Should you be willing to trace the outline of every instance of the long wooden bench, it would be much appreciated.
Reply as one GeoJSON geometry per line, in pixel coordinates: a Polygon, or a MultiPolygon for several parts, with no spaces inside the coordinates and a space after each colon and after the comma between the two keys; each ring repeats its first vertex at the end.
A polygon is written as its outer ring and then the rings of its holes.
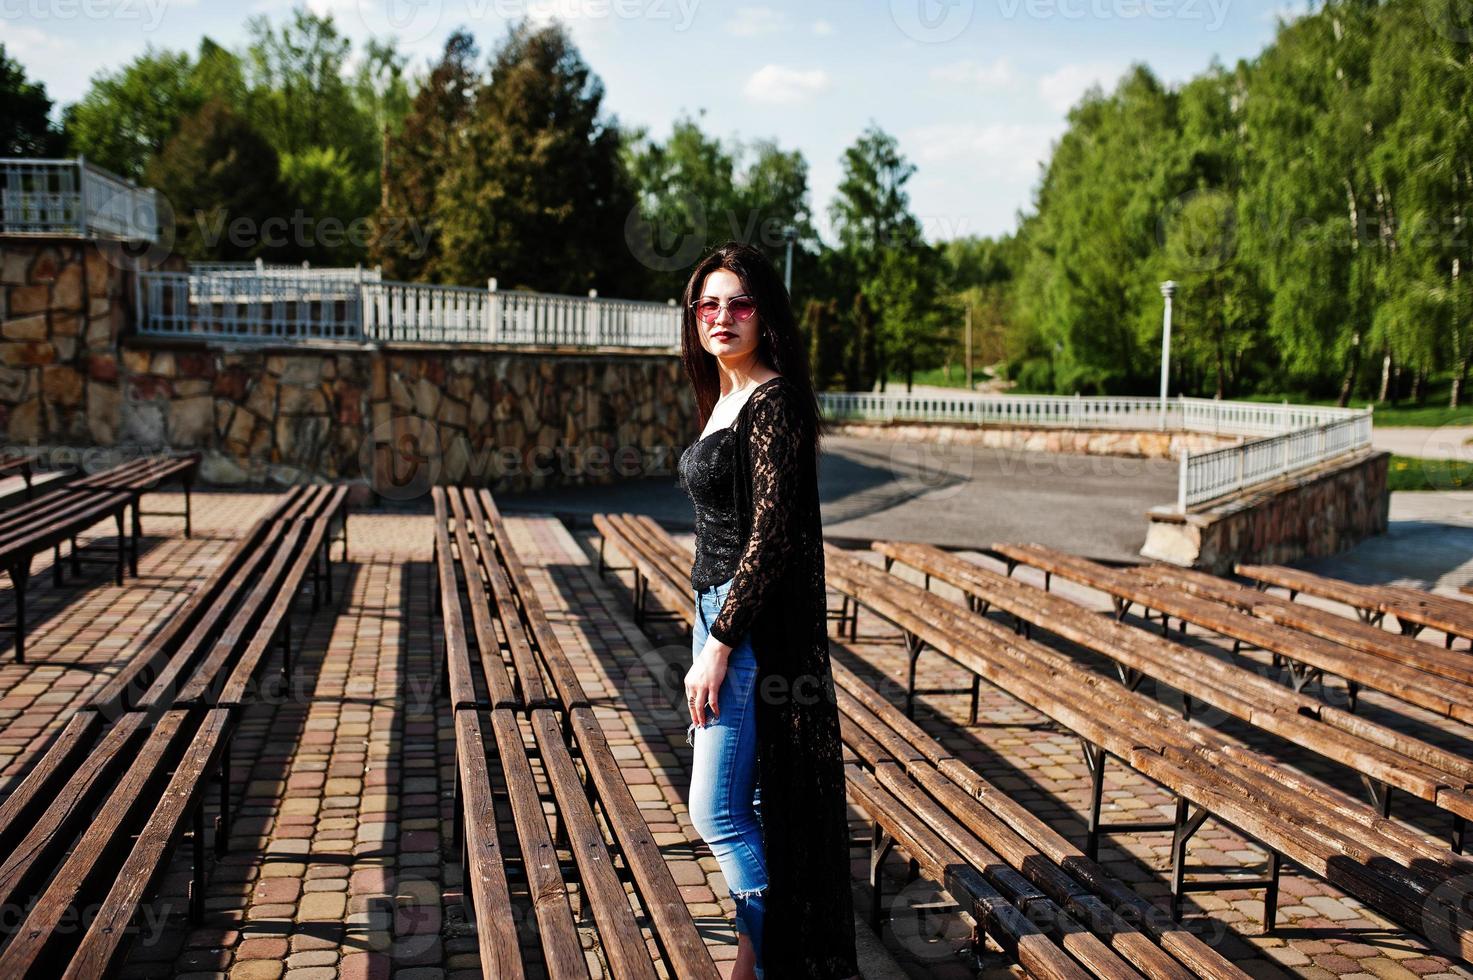
{"type": "Polygon", "coordinates": [[[1330,599],[1351,606],[1365,622],[1377,626],[1388,614],[1396,621],[1402,633],[1415,636],[1428,627],[1444,632],[1444,647],[1451,648],[1455,636],[1468,639],[1473,650],[1473,608],[1456,598],[1425,591],[1396,586],[1366,586],[1279,565],[1240,564],[1234,569],[1238,574],[1257,581],[1261,587],[1278,586],[1287,590],[1291,599],[1301,593],[1330,599]]]}
{"type": "Polygon", "coordinates": [[[1473,922],[1459,906],[1458,879],[1473,872],[1473,861],[1384,818],[1375,810],[1322,783],[1283,766],[1210,729],[1187,722],[1147,698],[998,623],[827,545],[826,572],[830,586],[846,591],[904,632],[908,646],[924,645],[972,672],[1079,736],[1093,777],[1085,853],[1094,856],[1100,833],[1167,831],[1173,833],[1172,886],[1174,912],[1184,890],[1265,887],[1265,924],[1272,930],[1281,858],[1286,858],[1426,937],[1435,948],[1466,959],[1473,950],[1473,922]],[[1184,880],[1187,842],[1210,817],[1234,829],[1269,852],[1267,875],[1263,880],[1184,880]],[[1105,764],[1113,756],[1177,796],[1175,820],[1159,823],[1102,824],[1099,807],[1105,764]]]}
{"type": "Polygon", "coordinates": [[[117,524],[116,543],[109,563],[114,565],[117,584],[122,585],[125,569],[136,575],[141,526],[139,500],[142,494],[165,480],[180,479],[188,484],[198,464],[198,454],[180,457],[152,457],[127,463],[97,475],[70,482],[0,512],[0,565],[10,577],[15,605],[15,620],[7,626],[15,635],[16,662],[24,662],[26,633],[26,598],[34,556],[48,548],[54,551],[52,570],[57,585],[61,585],[64,567],[60,545],[71,542],[71,568],[78,573],[83,562],[92,560],[77,546],[80,533],[110,518],[117,524]],[[129,509],[132,513],[131,529],[125,524],[129,509]]]}
{"type": "Polygon", "coordinates": [[[1140,605],[1149,617],[1152,610],[1159,613],[1164,633],[1172,617],[1233,639],[1235,652],[1244,642],[1269,652],[1287,662],[1289,683],[1297,692],[1328,674],[1338,675],[1352,685],[1351,695],[1361,688],[1374,690],[1448,718],[1473,724],[1473,684],[1394,662],[1295,629],[1284,627],[1215,601],[1154,583],[1125,571],[1110,568],[1090,560],[1034,544],[996,544],[992,550],[1006,561],[1010,572],[1022,563],[1111,595],[1118,619],[1123,618],[1133,605],[1140,605]]]}
{"type": "MultiPolygon", "coordinates": [[[[689,617],[682,612],[695,601],[689,585],[692,558],[689,549],[682,549],[652,517],[632,513],[600,513],[594,515],[593,522],[599,533],[599,556],[598,571],[601,576],[608,570],[629,570],[634,572],[634,610],[636,623],[642,625],[654,619],[684,619],[689,627],[689,617]],[[629,565],[618,568],[609,565],[606,552],[609,546],[624,556],[629,565]],[[666,609],[649,609],[649,594],[652,588],[666,609]],[[669,610],[683,610],[679,614],[669,610]]],[[[841,631],[858,612],[847,596],[841,598],[840,608],[827,610],[828,621],[838,622],[841,631]]]]}
{"type": "Polygon", "coordinates": [[[928,587],[933,578],[961,589],[971,609],[984,613],[992,607],[1111,659],[1117,665],[1122,683],[1134,689],[1145,676],[1169,685],[1183,695],[1183,713],[1189,717],[1193,701],[1207,705],[1353,769],[1362,777],[1372,802],[1384,816],[1390,816],[1393,788],[1435,804],[1453,815],[1452,848],[1461,852],[1468,818],[1473,817],[1473,760],[1289,690],[1252,670],[1230,664],[1201,651],[1105,617],[1065,599],[926,544],[884,541],[872,544],[889,569],[897,561],[923,573],[928,587]]]}
{"type": "MultiPolygon", "coordinates": [[[[291,605],[322,560],[333,523],[342,520],[347,488],[319,487],[293,490],[245,538],[173,616],[132,655],[128,665],[70,719],[49,748],[0,804],[0,904],[25,911],[0,925],[0,975],[94,977],[108,973],[119,962],[137,928],[139,910],[188,824],[192,848],[191,920],[201,919],[206,868],[204,813],[206,791],[212,778],[219,786],[219,815],[213,838],[217,854],[225,851],[230,829],[230,745],[249,684],[271,646],[289,636],[291,605]]],[[[290,671],[290,659],[283,655],[282,672],[290,671]]]]}
{"type": "Polygon", "coordinates": [[[1449,679],[1465,685],[1473,685],[1473,661],[1462,651],[1453,651],[1418,641],[1409,635],[1389,632],[1365,621],[1351,619],[1328,610],[1299,603],[1196,570],[1161,564],[1150,564],[1131,569],[1128,573],[1163,588],[1174,589],[1224,604],[1274,624],[1325,639],[1395,665],[1449,679]]]}
{"type": "Polygon", "coordinates": [[[592,917],[609,970],[616,977],[656,977],[656,964],[644,936],[646,925],[671,976],[715,979],[717,970],[577,678],[554,633],[489,491],[438,487],[432,491],[436,516],[434,559],[445,648],[444,675],[454,713],[457,764],[455,828],[465,870],[467,911],[477,927],[482,969],[489,977],[514,978],[527,975],[516,932],[508,866],[519,869],[530,894],[546,974],[552,977],[586,977],[588,969],[570,897],[570,881],[577,880],[583,911],[592,917]],[[498,831],[497,799],[490,776],[493,758],[503,782],[518,854],[509,854],[498,831]],[[640,907],[632,905],[614,857],[621,857],[640,907]],[[534,759],[551,791],[549,802],[539,793],[534,759]],[[550,832],[545,802],[553,803],[558,832],[550,832]],[[572,867],[565,867],[559,852],[571,851],[572,867]]]}
{"type": "MultiPolygon", "coordinates": [[[[1067,842],[1053,830],[945,750],[853,672],[833,662],[845,744],[861,761],[845,772],[851,798],[871,819],[871,921],[878,929],[884,900],[880,864],[897,844],[951,894],[964,900],[970,917],[1032,972],[1041,975],[1068,975],[1081,969],[1096,976],[1124,976],[1246,978],[1239,969],[1067,842]]],[[[667,587],[656,594],[678,594],[694,556],[646,517],[637,553],[620,548],[649,580],[665,579],[667,587]]],[[[668,612],[693,624],[694,600],[681,597],[668,612]]],[[[595,526],[618,527],[600,519],[611,515],[595,515],[595,526]]],[[[844,646],[831,640],[832,647],[858,658],[844,646]]]]}

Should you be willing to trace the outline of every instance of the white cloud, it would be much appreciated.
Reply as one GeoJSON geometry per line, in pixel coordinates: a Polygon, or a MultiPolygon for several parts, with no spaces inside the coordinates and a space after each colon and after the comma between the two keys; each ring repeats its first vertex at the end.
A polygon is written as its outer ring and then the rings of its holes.
{"type": "Polygon", "coordinates": [[[1108,92],[1126,69],[1120,64],[1104,62],[1093,62],[1066,65],[1042,77],[1038,84],[1039,95],[1055,112],[1066,113],[1091,86],[1098,84],[1108,92]]]}
{"type": "Polygon", "coordinates": [[[932,166],[944,168],[963,163],[968,175],[1008,179],[1029,179],[1037,174],[1038,164],[1050,156],[1052,142],[1062,133],[1063,123],[993,124],[955,123],[920,127],[905,133],[901,143],[923,169],[932,166]]]}
{"type": "Polygon", "coordinates": [[[828,73],[820,69],[803,70],[768,64],[749,77],[744,90],[746,96],[753,101],[771,104],[795,104],[804,102],[829,89],[831,82],[828,73]]]}
{"type": "Polygon", "coordinates": [[[756,5],[738,8],[734,17],[727,21],[724,27],[725,32],[735,37],[751,37],[788,30],[789,22],[786,14],[767,6],[756,5]]]}
{"type": "Polygon", "coordinates": [[[1005,58],[1000,58],[990,63],[981,63],[969,59],[933,68],[929,76],[936,81],[958,85],[975,86],[985,88],[1010,87],[1017,79],[1010,62],[1005,58]]]}
{"type": "Polygon", "coordinates": [[[812,23],[811,28],[813,34],[817,36],[832,36],[835,32],[835,26],[829,20],[820,19],[812,23]]]}

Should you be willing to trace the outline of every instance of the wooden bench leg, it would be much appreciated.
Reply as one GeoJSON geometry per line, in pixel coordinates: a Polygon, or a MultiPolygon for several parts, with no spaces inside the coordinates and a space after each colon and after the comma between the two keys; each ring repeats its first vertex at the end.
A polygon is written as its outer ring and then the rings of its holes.
{"type": "Polygon", "coordinates": [[[189,894],[189,919],[192,924],[197,925],[203,921],[204,914],[205,868],[203,802],[197,802],[193,809],[191,837],[192,875],[189,894]]]}
{"type": "Polygon", "coordinates": [[[872,895],[870,915],[870,926],[877,935],[881,931],[883,919],[883,903],[881,867],[894,845],[894,839],[889,836],[877,821],[873,826],[870,859],[870,883],[872,887],[872,895]]]}
{"type": "Polygon", "coordinates": [[[326,601],[330,606],[334,601],[333,586],[333,569],[330,551],[331,540],[325,540],[323,544],[323,551],[322,555],[323,563],[324,594],[326,601]]]}
{"type": "Polygon", "coordinates": [[[184,536],[188,539],[192,537],[192,485],[193,481],[192,477],[186,477],[184,484],[185,505],[184,520],[185,524],[184,531],[184,536]]]}
{"type": "Polygon", "coordinates": [[[139,543],[142,537],[141,516],[140,517],[141,503],[140,498],[135,498],[132,504],[132,520],[129,561],[131,574],[136,578],[138,574],[139,543]]]}
{"type": "Polygon", "coordinates": [[[114,514],[117,534],[117,546],[115,564],[115,580],[117,585],[121,586],[124,582],[126,545],[125,540],[125,521],[123,508],[119,510],[114,514]]]}
{"type": "Polygon", "coordinates": [[[908,656],[908,675],[905,712],[908,717],[913,717],[916,684],[917,662],[926,645],[924,640],[914,633],[905,631],[905,640],[908,656]]]}
{"type": "Polygon", "coordinates": [[[53,586],[59,588],[64,584],[62,570],[62,558],[59,541],[54,547],[53,566],[53,586]]]}
{"type": "Polygon", "coordinates": [[[79,577],[82,573],[82,566],[80,550],[78,543],[77,536],[71,537],[71,546],[70,557],[73,575],[79,577]]]}
{"type": "Polygon", "coordinates": [[[1170,909],[1173,922],[1180,919],[1182,897],[1184,893],[1186,854],[1188,843],[1209,816],[1205,808],[1199,808],[1197,812],[1189,816],[1189,805],[1187,799],[1179,797],[1176,803],[1176,813],[1173,832],[1170,909]]]}
{"type": "Polygon", "coordinates": [[[1374,779],[1362,773],[1360,777],[1366,790],[1372,806],[1378,811],[1383,818],[1390,818],[1393,788],[1384,781],[1374,779]]]}
{"type": "Polygon", "coordinates": [[[647,581],[642,572],[636,570],[635,579],[634,612],[634,618],[637,625],[643,626],[645,621],[645,607],[647,592],[647,581]]]}
{"type": "Polygon", "coordinates": [[[280,643],[282,651],[282,675],[289,687],[292,679],[292,652],[290,636],[291,630],[291,617],[289,608],[283,618],[280,630],[280,643]]]}
{"type": "Polygon", "coordinates": [[[1277,851],[1270,849],[1269,854],[1269,879],[1266,885],[1264,913],[1265,934],[1272,933],[1276,928],[1276,923],[1281,865],[1281,857],[1277,851]]]}
{"type": "Polygon", "coordinates": [[[215,837],[215,852],[217,856],[227,854],[231,829],[230,806],[230,787],[231,769],[230,756],[233,739],[227,737],[221,751],[219,771],[219,817],[215,837]]]}
{"type": "Polygon", "coordinates": [[[26,557],[8,569],[15,594],[15,636],[16,664],[25,663],[26,616],[26,593],[30,571],[30,556],[26,557]]]}
{"type": "Polygon", "coordinates": [[[1467,820],[1462,815],[1454,815],[1451,836],[1451,850],[1457,854],[1463,854],[1467,820]]]}
{"type": "Polygon", "coordinates": [[[1104,751],[1091,743],[1082,742],[1086,763],[1091,775],[1091,783],[1089,809],[1087,817],[1087,829],[1085,853],[1092,860],[1097,860],[1101,825],[1102,794],[1106,759],[1104,751]]]}
{"type": "Polygon", "coordinates": [[[979,713],[980,691],[981,678],[980,675],[974,675],[972,682],[971,697],[969,717],[969,724],[973,726],[978,724],[979,713]]]}

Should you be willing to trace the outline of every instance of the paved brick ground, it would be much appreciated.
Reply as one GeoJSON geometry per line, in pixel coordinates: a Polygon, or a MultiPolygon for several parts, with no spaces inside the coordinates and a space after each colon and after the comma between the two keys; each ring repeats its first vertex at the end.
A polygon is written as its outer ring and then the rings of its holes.
{"type": "MultiPolygon", "coordinates": [[[[188,864],[183,849],[175,857],[124,972],[130,977],[442,978],[481,975],[475,945],[461,910],[460,873],[448,840],[454,751],[445,703],[432,695],[428,514],[399,511],[353,515],[350,524],[351,562],[337,567],[337,604],[295,624],[298,658],[292,687],[264,682],[232,745],[232,848],[210,876],[205,927],[191,930],[183,916],[188,864]]],[[[728,899],[717,867],[691,828],[685,806],[689,758],[680,711],[669,695],[691,654],[685,634],[667,622],[633,625],[626,574],[597,575],[590,539],[543,514],[510,517],[509,526],[565,650],[577,668],[636,796],[717,959],[728,967],[735,952],[728,899]]],[[[145,518],[148,542],[137,577],[116,588],[101,567],[56,589],[43,562],[33,576],[36,614],[28,664],[0,663],[0,794],[70,714],[186,596],[190,583],[222,557],[228,539],[271,503],[270,494],[197,494],[194,540],[183,540],[177,518],[145,518]]],[[[1260,937],[1261,891],[1193,894],[1188,918],[1259,976],[1473,977],[1328,886],[1290,872],[1285,878],[1278,936],[1260,937]]],[[[1072,837],[1081,834],[1087,781],[1076,741],[1002,695],[984,691],[982,725],[964,727],[965,697],[926,698],[921,723],[986,774],[1072,837]]],[[[916,909],[939,898],[933,884],[904,881],[904,862],[891,859],[886,946],[913,977],[1016,974],[997,956],[978,966],[964,959],[966,930],[955,914],[916,909]]],[[[1153,898],[1163,899],[1168,835],[1123,835],[1109,839],[1101,854],[1114,871],[1153,898]]],[[[903,664],[899,635],[872,615],[861,615],[859,642],[835,655],[871,677],[899,678],[903,664]]],[[[1261,852],[1210,822],[1192,843],[1192,862],[1244,867],[1263,861],[1261,852]]],[[[1113,816],[1167,810],[1170,801],[1162,791],[1116,767],[1106,785],[1113,816]]],[[[1467,751],[1468,742],[1430,717],[1367,693],[1365,711],[1467,751]]],[[[1356,786],[1334,767],[1226,725],[1236,735],[1285,755],[1306,770],[1354,791],[1356,786]]],[[[935,656],[921,660],[928,685],[959,686],[964,676],[935,656]]],[[[1444,831],[1439,813],[1409,805],[1397,814],[1432,833],[1444,831]]],[[[602,972],[592,931],[585,928],[591,972],[602,972]]],[[[145,507],[175,509],[179,499],[157,494],[145,507]]],[[[855,850],[855,878],[864,879],[866,853],[855,850]]],[[[1091,668],[1105,664],[1072,649],[1091,668]]],[[[275,679],[273,659],[262,678],[275,679]]]]}

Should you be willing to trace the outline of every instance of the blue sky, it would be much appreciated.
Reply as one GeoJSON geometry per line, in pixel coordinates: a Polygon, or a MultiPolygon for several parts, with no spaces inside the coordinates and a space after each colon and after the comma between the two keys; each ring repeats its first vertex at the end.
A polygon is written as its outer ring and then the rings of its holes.
{"type": "MultiPolygon", "coordinates": [[[[813,207],[823,230],[845,147],[872,121],[895,135],[918,170],[910,185],[913,208],[930,239],[1005,232],[1015,227],[1017,211],[1029,208],[1041,162],[1063,128],[1067,108],[1095,81],[1109,86],[1131,62],[1143,61],[1168,82],[1182,82],[1217,58],[1227,65],[1256,54],[1272,39],[1277,19],[1302,12],[1307,0],[824,0],[718,3],[713,0],[305,0],[314,11],[332,14],[345,33],[358,40],[395,33],[420,68],[434,58],[451,29],[467,25],[487,52],[517,16],[559,17],[569,24],[585,58],[606,83],[606,107],[625,124],[663,135],[680,115],[702,113],[702,129],[725,138],[776,138],[783,147],[801,149],[809,162],[813,207]]],[[[81,97],[92,73],[122,65],[150,45],[194,50],[205,33],[231,48],[244,44],[246,19],[254,13],[283,18],[299,0],[0,0],[0,42],[61,104],[81,97]]]]}

